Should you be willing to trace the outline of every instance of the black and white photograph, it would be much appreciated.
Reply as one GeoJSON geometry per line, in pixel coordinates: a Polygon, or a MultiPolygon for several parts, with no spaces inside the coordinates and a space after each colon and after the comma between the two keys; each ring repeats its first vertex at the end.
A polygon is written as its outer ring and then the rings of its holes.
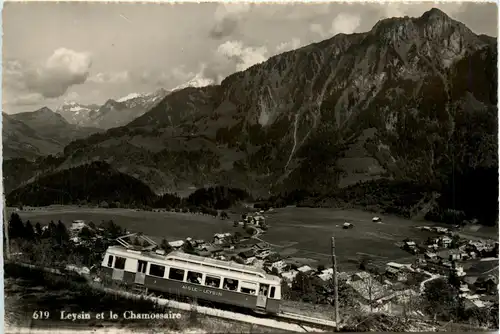
{"type": "Polygon", "coordinates": [[[2,12],[2,147],[4,311],[4,333],[174,333],[178,334],[322,332],[497,332],[499,328],[499,253],[498,66],[497,62],[498,4],[491,2],[235,2],[77,2],[5,1],[2,12]]]}

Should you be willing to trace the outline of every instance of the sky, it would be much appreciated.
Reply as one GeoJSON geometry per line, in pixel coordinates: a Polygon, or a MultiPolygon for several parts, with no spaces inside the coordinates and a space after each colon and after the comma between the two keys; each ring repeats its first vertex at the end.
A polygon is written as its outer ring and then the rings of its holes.
{"type": "Polygon", "coordinates": [[[497,4],[465,3],[355,3],[278,4],[212,3],[144,4],[122,3],[36,3],[6,2],[3,9],[3,112],[14,113],[35,110],[45,106],[55,109],[65,102],[73,101],[85,104],[102,104],[110,98],[117,99],[132,93],[150,93],[160,88],[171,89],[188,82],[197,85],[218,83],[228,75],[264,61],[274,55],[329,38],[337,34],[369,31],[380,19],[404,16],[417,17],[433,7],[441,9],[451,17],[464,23],[475,33],[497,36],[497,4]]]}

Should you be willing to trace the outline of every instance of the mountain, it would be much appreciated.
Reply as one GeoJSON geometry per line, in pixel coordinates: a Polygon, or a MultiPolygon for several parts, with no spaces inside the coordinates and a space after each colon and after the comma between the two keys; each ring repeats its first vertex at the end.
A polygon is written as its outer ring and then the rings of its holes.
{"type": "Polygon", "coordinates": [[[197,74],[195,77],[185,83],[178,86],[172,89],[172,91],[177,91],[185,88],[192,87],[198,87],[196,88],[212,85],[215,83],[212,79],[204,78],[201,74],[197,74]]]}
{"type": "Polygon", "coordinates": [[[141,203],[151,203],[157,198],[149,187],[140,181],[117,171],[108,164],[103,162],[95,162],[90,164],[54,173],[37,178],[36,182],[30,184],[25,187],[10,192],[6,198],[8,205],[15,205],[20,202],[25,204],[41,206],[56,203],[75,203],[79,201],[93,202],[98,204],[102,201],[114,202],[117,201],[128,205],[134,202],[141,203]]]}
{"type": "MultiPolygon", "coordinates": [[[[246,189],[256,197],[299,192],[325,198],[340,190],[355,187],[362,182],[401,182],[418,187],[424,194],[436,191],[446,194],[456,175],[471,175],[480,168],[497,171],[497,58],[496,39],[477,35],[436,8],[417,18],[393,18],[380,21],[368,33],[339,34],[329,39],[272,57],[265,62],[229,76],[221,84],[198,88],[189,87],[172,92],[148,112],[125,125],[71,143],[64,150],[66,160],[57,168],[67,168],[97,159],[106,160],[121,171],[144,181],[158,193],[169,192],[217,184],[246,189]]],[[[492,194],[499,191],[490,187],[498,180],[481,180],[492,194]]],[[[347,198],[363,197],[360,191],[353,191],[347,198]]],[[[389,197],[398,198],[397,190],[389,197]]]]}
{"type": "Polygon", "coordinates": [[[11,115],[3,114],[3,132],[4,158],[26,158],[31,159],[40,156],[59,153],[63,150],[64,146],[75,139],[84,138],[94,133],[98,132],[98,129],[86,128],[70,124],[60,115],[45,107],[32,112],[25,112],[11,115]]]}
{"type": "Polygon", "coordinates": [[[60,143],[52,139],[43,137],[35,130],[24,123],[14,118],[7,114],[2,113],[3,143],[3,155],[4,159],[17,158],[25,157],[30,159],[47,154],[53,154],[62,151],[63,147],[60,143]]]}
{"type": "Polygon", "coordinates": [[[109,99],[103,106],[91,105],[87,106],[75,103],[66,103],[57,109],[57,112],[63,116],[68,122],[82,126],[95,127],[95,128],[106,129],[124,125],[136,118],[142,115],[153,107],[165,97],[169,92],[163,89],[160,89],[152,93],[146,94],[132,93],[124,97],[117,100],[109,99]]]}
{"type": "Polygon", "coordinates": [[[99,108],[99,105],[85,105],[74,102],[66,102],[62,105],[55,111],[65,118],[68,123],[77,125],[82,126],[88,126],[89,120],[94,118],[99,108]]]}

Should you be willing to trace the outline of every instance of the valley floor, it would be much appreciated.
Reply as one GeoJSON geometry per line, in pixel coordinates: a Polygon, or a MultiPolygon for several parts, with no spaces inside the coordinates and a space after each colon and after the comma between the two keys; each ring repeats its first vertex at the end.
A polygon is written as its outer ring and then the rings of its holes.
{"type": "MultiPolygon", "coordinates": [[[[417,222],[394,216],[380,216],[382,223],[372,223],[373,214],[359,210],[339,210],[335,209],[286,207],[265,213],[266,221],[269,226],[268,232],[259,237],[268,242],[283,256],[288,256],[302,263],[312,265],[324,264],[329,265],[331,261],[330,237],[336,237],[336,252],[339,263],[339,271],[353,271],[358,268],[360,260],[364,258],[382,264],[392,261],[407,263],[414,260],[414,256],[400,249],[397,244],[407,237],[420,242],[433,234],[414,228],[425,225],[430,226],[435,225],[428,222],[417,222]],[[342,229],[344,222],[353,223],[354,229],[342,229]]],[[[240,218],[234,213],[229,220],[220,220],[210,216],[187,213],[139,211],[130,209],[105,209],[71,206],[54,206],[46,208],[26,208],[18,213],[24,221],[29,220],[33,223],[48,224],[52,219],[55,223],[59,220],[68,225],[77,220],[92,221],[97,224],[104,220],[111,220],[129,230],[140,232],[151,236],[158,242],[164,238],[168,241],[187,238],[211,240],[215,233],[234,232],[233,221],[240,218]]],[[[475,231],[467,230],[462,233],[471,237],[488,237],[496,240],[498,231],[482,228],[475,231]]]]}

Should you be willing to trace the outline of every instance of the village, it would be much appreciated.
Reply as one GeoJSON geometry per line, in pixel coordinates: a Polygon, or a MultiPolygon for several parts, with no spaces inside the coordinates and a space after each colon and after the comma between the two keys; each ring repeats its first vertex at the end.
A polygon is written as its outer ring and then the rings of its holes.
{"type": "MultiPolygon", "coordinates": [[[[431,235],[423,244],[407,239],[400,244],[401,248],[416,257],[411,263],[399,263],[393,262],[360,264],[359,271],[353,272],[339,272],[337,278],[352,291],[352,296],[359,307],[370,312],[387,312],[395,314],[410,313],[416,317],[425,317],[418,307],[410,311],[409,305],[424,293],[427,284],[439,278],[448,279],[453,276],[467,309],[480,309],[491,306],[498,297],[498,266],[486,272],[481,272],[481,264],[491,264],[498,260],[498,242],[477,240],[469,240],[459,237],[459,234],[447,228],[423,226],[418,228],[431,235]]],[[[240,219],[233,222],[233,228],[239,228],[235,233],[214,233],[212,240],[203,240],[190,237],[183,239],[162,243],[161,248],[165,251],[180,251],[216,259],[235,262],[260,268],[271,274],[281,277],[282,283],[292,289],[298,275],[315,282],[315,286],[327,287],[332,284],[333,270],[320,265],[314,268],[308,265],[301,265],[288,256],[282,256],[273,246],[260,238],[269,227],[264,216],[265,210],[243,214],[240,219]]],[[[83,228],[88,226],[82,221],[75,221],[70,229],[73,243],[83,242],[79,236],[83,228]]],[[[345,223],[339,227],[346,229],[354,229],[354,223],[345,223]]],[[[381,223],[380,217],[373,217],[373,223],[381,223]]]]}

